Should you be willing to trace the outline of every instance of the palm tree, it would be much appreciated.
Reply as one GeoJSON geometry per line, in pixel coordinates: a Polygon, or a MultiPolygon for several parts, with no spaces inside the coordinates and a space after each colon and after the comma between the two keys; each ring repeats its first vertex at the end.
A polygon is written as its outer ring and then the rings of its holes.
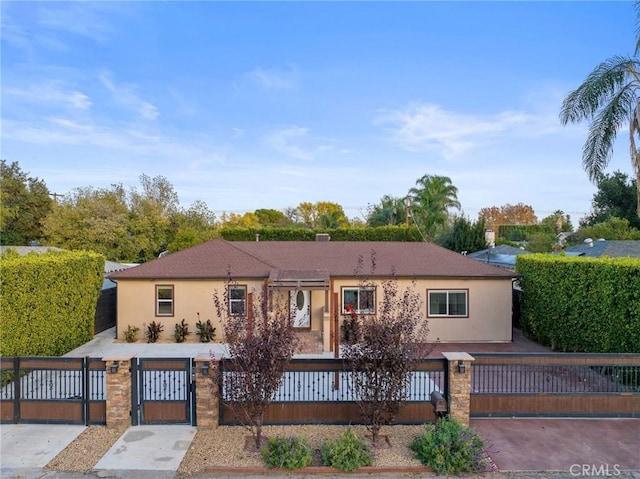
{"type": "Polygon", "coordinates": [[[406,222],[406,207],[405,198],[394,197],[389,195],[384,195],[381,199],[379,204],[374,205],[369,212],[367,219],[367,225],[373,227],[391,225],[399,225],[406,222]]]}
{"type": "Polygon", "coordinates": [[[591,181],[597,182],[610,161],[613,151],[613,145],[618,131],[628,123],[629,130],[630,154],[633,168],[636,174],[638,194],[637,213],[640,217],[640,152],[636,147],[636,134],[640,139],[640,98],[637,93],[640,88],[640,60],[638,56],[640,49],[640,2],[636,1],[634,5],[636,13],[636,47],[633,57],[623,56],[615,56],[603,62],[594,69],[580,86],[568,94],[563,102],[560,114],[560,120],[564,126],[569,122],[578,123],[584,120],[589,122],[588,136],[583,148],[583,165],[591,181]]]}
{"type": "Polygon", "coordinates": [[[410,188],[409,193],[413,205],[412,210],[416,215],[418,224],[423,226],[428,237],[433,238],[437,230],[446,224],[449,217],[449,208],[455,208],[459,210],[461,206],[457,198],[458,189],[452,184],[449,177],[433,175],[425,175],[416,181],[416,187],[410,188]]]}

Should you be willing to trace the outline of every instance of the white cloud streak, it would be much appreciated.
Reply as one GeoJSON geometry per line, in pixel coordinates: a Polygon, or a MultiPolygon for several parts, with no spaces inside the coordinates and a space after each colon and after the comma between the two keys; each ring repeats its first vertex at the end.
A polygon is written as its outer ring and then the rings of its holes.
{"type": "Polygon", "coordinates": [[[103,73],[98,76],[102,83],[111,93],[116,103],[125,108],[134,112],[141,117],[148,120],[154,120],[158,118],[159,114],[157,107],[151,103],[144,100],[137,95],[135,86],[128,84],[116,84],[110,77],[109,73],[103,73]]]}
{"type": "Polygon", "coordinates": [[[25,103],[83,110],[87,110],[91,107],[92,103],[89,97],[83,93],[75,90],[68,89],[56,82],[52,81],[45,81],[37,85],[30,85],[25,88],[7,87],[3,89],[3,94],[25,103]]]}
{"type": "Polygon", "coordinates": [[[403,108],[382,113],[374,121],[375,125],[388,127],[392,138],[396,142],[403,148],[410,151],[436,150],[448,159],[461,155],[478,146],[493,141],[506,132],[525,132],[540,123],[540,119],[527,113],[514,111],[507,111],[488,116],[472,115],[445,110],[437,105],[431,104],[412,103],[403,108]]]}
{"type": "Polygon", "coordinates": [[[248,79],[255,84],[267,89],[274,90],[289,90],[295,88],[299,81],[299,75],[297,69],[293,67],[290,67],[286,69],[268,69],[257,67],[246,75],[248,79]]]}

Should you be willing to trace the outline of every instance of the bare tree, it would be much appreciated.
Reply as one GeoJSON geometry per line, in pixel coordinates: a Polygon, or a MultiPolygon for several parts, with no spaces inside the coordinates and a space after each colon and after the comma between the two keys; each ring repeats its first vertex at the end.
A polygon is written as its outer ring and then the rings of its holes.
{"type": "MultiPolygon", "coordinates": [[[[417,361],[426,357],[432,350],[434,346],[427,343],[428,325],[423,313],[422,303],[414,282],[409,286],[401,290],[395,277],[381,282],[382,298],[378,303],[377,314],[357,314],[356,339],[344,345],[343,355],[352,374],[351,386],[360,410],[361,416],[372,436],[372,443],[377,443],[381,426],[392,424],[407,398],[412,374],[417,361]]],[[[374,283],[365,280],[361,281],[363,287],[373,287],[374,283]]],[[[372,273],[375,268],[375,253],[372,253],[372,273]]],[[[359,267],[363,264],[359,258],[359,267]]]]}
{"type": "Polygon", "coordinates": [[[297,348],[297,338],[292,327],[287,305],[278,294],[274,295],[272,307],[269,309],[269,299],[266,287],[259,293],[252,292],[247,294],[245,314],[230,314],[229,286],[233,286],[233,282],[229,280],[221,298],[217,290],[214,294],[214,306],[223,326],[224,339],[228,345],[229,359],[223,359],[225,373],[222,378],[223,401],[232,411],[238,421],[252,433],[257,450],[261,447],[264,416],[267,409],[282,382],[285,368],[292,358],[297,348]]]}

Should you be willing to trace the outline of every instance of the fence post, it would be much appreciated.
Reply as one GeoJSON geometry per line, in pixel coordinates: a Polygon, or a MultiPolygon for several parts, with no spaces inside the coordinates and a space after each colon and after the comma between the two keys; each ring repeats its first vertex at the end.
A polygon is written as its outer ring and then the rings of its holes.
{"type": "Polygon", "coordinates": [[[106,373],[106,426],[115,428],[126,426],[130,426],[132,423],[131,413],[132,409],[132,399],[131,362],[133,358],[129,356],[123,357],[104,357],[106,373]]]}
{"type": "Polygon", "coordinates": [[[472,363],[475,359],[466,352],[442,352],[443,356],[447,359],[448,367],[448,394],[449,414],[451,418],[457,420],[466,426],[469,426],[470,410],[471,375],[472,363]]]}
{"type": "Polygon", "coordinates": [[[217,427],[219,424],[219,399],[217,393],[219,389],[219,359],[214,358],[204,355],[194,357],[195,371],[195,379],[196,409],[197,427],[200,429],[208,429],[217,427]]]}

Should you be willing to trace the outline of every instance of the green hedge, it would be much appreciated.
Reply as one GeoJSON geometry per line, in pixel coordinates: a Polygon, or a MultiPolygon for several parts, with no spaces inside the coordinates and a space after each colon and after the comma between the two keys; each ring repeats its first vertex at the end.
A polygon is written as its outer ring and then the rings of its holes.
{"type": "Polygon", "coordinates": [[[519,280],[523,290],[520,322],[524,333],[541,343],[560,351],[579,352],[640,353],[640,260],[632,258],[598,258],[566,257],[562,255],[535,254],[517,256],[516,271],[524,276],[519,280]]]}
{"type": "Polygon", "coordinates": [[[260,241],[314,241],[317,234],[329,234],[332,241],[387,241],[410,242],[424,241],[416,226],[383,226],[382,227],[354,228],[345,228],[321,230],[315,230],[303,228],[283,228],[271,227],[249,228],[222,228],[219,235],[224,239],[230,241],[255,241],[258,234],[260,241]]]}
{"type": "Polygon", "coordinates": [[[498,230],[498,238],[505,239],[511,241],[521,241],[530,239],[534,235],[539,233],[550,234],[555,234],[556,231],[553,225],[545,224],[535,224],[533,225],[499,225],[498,230]]]}
{"type": "Polygon", "coordinates": [[[57,356],[62,355],[92,339],[96,307],[103,283],[105,258],[97,253],[64,251],[39,254],[34,253],[23,256],[7,255],[0,258],[0,291],[0,356],[57,356]]]}

